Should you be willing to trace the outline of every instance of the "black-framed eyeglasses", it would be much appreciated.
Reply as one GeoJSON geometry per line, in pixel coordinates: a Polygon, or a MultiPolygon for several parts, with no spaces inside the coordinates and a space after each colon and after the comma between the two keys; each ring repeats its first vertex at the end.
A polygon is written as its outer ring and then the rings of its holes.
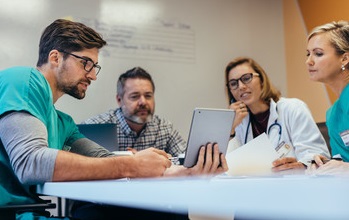
{"type": "Polygon", "coordinates": [[[82,63],[84,66],[85,71],[90,72],[91,72],[93,68],[95,68],[95,72],[96,76],[97,76],[101,69],[101,66],[96,63],[95,63],[89,58],[79,56],[72,53],[70,53],[65,51],[61,51],[59,52],[65,53],[69,55],[74,56],[76,58],[83,60],[82,63]]]}
{"type": "Polygon", "coordinates": [[[246,73],[241,76],[241,77],[237,79],[233,79],[229,80],[229,81],[227,85],[230,89],[235,90],[239,87],[239,85],[238,81],[240,80],[243,84],[247,84],[251,82],[253,78],[253,76],[259,76],[259,74],[257,73],[246,73]]]}

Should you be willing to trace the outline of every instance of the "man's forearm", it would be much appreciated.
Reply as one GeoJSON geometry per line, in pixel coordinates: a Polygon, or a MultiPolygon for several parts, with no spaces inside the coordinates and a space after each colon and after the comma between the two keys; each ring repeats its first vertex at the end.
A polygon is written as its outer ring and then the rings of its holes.
{"type": "Polygon", "coordinates": [[[109,179],[115,179],[127,177],[133,177],[134,158],[131,158],[134,156],[116,157],[96,158],[83,156],[68,152],[63,151],[59,151],[56,159],[52,182],[53,181],[63,181],[86,180],[109,179]]]}
{"type": "Polygon", "coordinates": [[[53,175],[54,163],[58,150],[48,148],[47,139],[47,132],[43,123],[38,119],[28,113],[22,112],[14,112],[0,118],[0,134],[2,143],[8,155],[14,171],[21,182],[27,184],[36,184],[51,180],[53,175]]]}

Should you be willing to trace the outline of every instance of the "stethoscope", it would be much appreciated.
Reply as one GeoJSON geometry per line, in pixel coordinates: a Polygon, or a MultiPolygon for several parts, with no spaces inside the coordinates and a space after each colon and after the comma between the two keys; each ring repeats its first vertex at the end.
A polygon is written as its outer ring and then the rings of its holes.
{"type": "MultiPolygon", "coordinates": [[[[273,127],[278,127],[276,128],[280,131],[278,132],[279,136],[278,143],[280,142],[282,132],[282,128],[280,124],[276,121],[278,120],[276,119],[273,124],[271,124],[267,130],[267,133],[268,135],[273,127]]],[[[247,142],[248,135],[250,124],[251,126],[251,119],[249,119],[249,121],[246,132],[245,137],[245,145],[247,142]]],[[[276,107],[276,111],[277,113],[277,109],[276,107]]]]}

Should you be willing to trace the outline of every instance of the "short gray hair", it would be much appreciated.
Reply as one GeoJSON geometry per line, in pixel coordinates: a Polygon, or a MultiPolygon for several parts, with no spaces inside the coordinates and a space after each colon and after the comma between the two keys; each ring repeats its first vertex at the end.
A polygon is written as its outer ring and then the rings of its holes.
{"type": "Polygon", "coordinates": [[[153,91],[154,93],[155,91],[155,85],[151,76],[149,73],[140,67],[135,67],[131,69],[120,75],[117,84],[117,94],[122,98],[125,92],[124,89],[125,83],[127,79],[137,79],[135,78],[144,79],[150,81],[152,85],[153,91]]]}

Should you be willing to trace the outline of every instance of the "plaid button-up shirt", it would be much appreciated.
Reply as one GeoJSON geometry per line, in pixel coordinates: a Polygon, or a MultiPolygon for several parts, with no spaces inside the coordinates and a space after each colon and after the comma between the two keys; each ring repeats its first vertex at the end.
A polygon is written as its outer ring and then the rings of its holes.
{"type": "Polygon", "coordinates": [[[126,150],[127,147],[131,147],[137,150],[142,150],[147,148],[152,147],[163,150],[173,156],[177,156],[185,151],[186,147],[186,143],[181,136],[178,131],[174,129],[172,123],[164,119],[159,118],[157,115],[154,115],[152,121],[147,123],[144,128],[138,136],[136,132],[131,130],[126,121],[120,108],[109,111],[85,120],[82,124],[95,124],[112,123],[117,124],[117,130],[119,150],[126,150]]]}

